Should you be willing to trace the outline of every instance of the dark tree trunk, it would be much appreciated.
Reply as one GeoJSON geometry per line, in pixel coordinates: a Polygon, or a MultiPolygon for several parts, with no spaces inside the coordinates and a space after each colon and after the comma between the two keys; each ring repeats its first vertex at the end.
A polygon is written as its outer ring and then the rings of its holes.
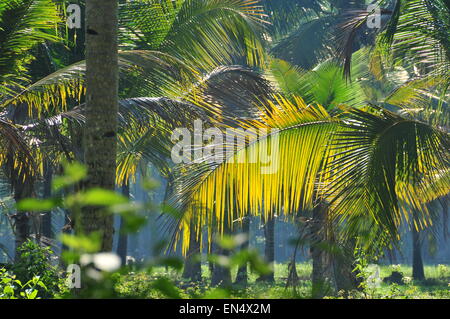
{"type": "Polygon", "coordinates": [[[20,212],[14,216],[15,234],[15,261],[17,261],[20,257],[18,251],[19,247],[23,244],[29,239],[30,233],[30,222],[29,213],[25,212],[20,212]]]}
{"type": "MultiPolygon", "coordinates": [[[[61,231],[64,234],[70,234],[72,231],[73,227],[72,222],[70,216],[70,212],[67,210],[65,210],[64,223],[64,225],[61,231]]],[[[65,244],[62,244],[61,247],[61,255],[62,257],[63,253],[69,249],[65,244]]],[[[62,268],[65,268],[66,266],[66,262],[62,259],[64,258],[60,258],[60,264],[62,268]]],[[[69,263],[70,265],[70,260],[69,263]]]]}
{"type": "MultiPolygon", "coordinates": [[[[128,248],[128,236],[125,232],[125,222],[123,217],[122,216],[120,217],[119,236],[117,249],[117,253],[120,257],[121,259],[121,263],[124,267],[126,265],[128,248]]],[[[122,186],[122,193],[125,197],[129,198],[130,196],[130,187],[128,183],[127,183],[122,186]]]]}
{"type": "MultiPolygon", "coordinates": [[[[33,192],[34,181],[33,174],[29,171],[30,167],[25,167],[21,169],[14,167],[14,159],[9,154],[6,164],[9,179],[12,187],[14,200],[17,203],[23,199],[29,198],[32,196],[33,192]]],[[[18,248],[30,238],[30,226],[31,212],[21,212],[17,211],[13,216],[15,240],[15,261],[20,257],[18,253],[18,248]]]]}
{"type": "MultiPolygon", "coordinates": [[[[235,284],[245,286],[248,284],[248,263],[244,263],[246,264],[240,266],[238,270],[235,282],[235,284]]],[[[242,222],[242,234],[246,235],[247,240],[241,245],[240,249],[243,250],[248,250],[249,246],[250,230],[250,216],[246,216],[242,222]]]]}
{"type": "Polygon", "coordinates": [[[347,293],[348,291],[360,289],[359,288],[361,281],[357,276],[357,272],[354,271],[355,267],[355,258],[353,253],[355,248],[355,244],[349,242],[347,247],[341,247],[342,251],[340,251],[337,255],[333,255],[331,259],[332,264],[334,273],[334,282],[336,291],[343,291],[347,293]]]}
{"type": "MultiPolygon", "coordinates": [[[[230,268],[222,266],[218,264],[214,264],[212,268],[211,281],[211,285],[214,286],[227,287],[231,287],[231,273],[230,268]]],[[[213,244],[213,254],[225,256],[230,256],[230,251],[226,249],[219,247],[217,244],[213,244]]],[[[227,235],[231,234],[231,228],[225,220],[224,230],[224,234],[227,235]]]]}
{"type": "Polygon", "coordinates": [[[315,207],[313,211],[311,230],[311,242],[310,251],[313,263],[312,268],[312,297],[315,299],[323,298],[328,291],[329,282],[328,281],[328,257],[324,247],[326,243],[326,222],[327,208],[325,204],[322,203],[315,207]]]}
{"type": "MultiPolygon", "coordinates": [[[[190,236],[190,244],[185,261],[182,277],[189,280],[193,282],[199,282],[202,280],[201,259],[200,242],[196,235],[194,231],[191,231],[190,236]]],[[[193,227],[190,228],[193,229],[193,227]]]]}
{"type": "MultiPolygon", "coordinates": [[[[265,244],[265,259],[266,263],[268,263],[272,270],[274,270],[275,253],[275,218],[270,218],[272,219],[267,220],[264,226],[265,244]]],[[[274,282],[274,271],[268,273],[270,274],[262,275],[257,281],[274,282]]]]}
{"type": "MultiPolygon", "coordinates": [[[[44,171],[43,194],[43,199],[50,198],[52,194],[51,192],[52,176],[53,172],[51,167],[49,163],[45,162],[44,167],[44,171]]],[[[43,236],[49,239],[55,237],[53,236],[52,227],[52,211],[48,211],[43,213],[42,220],[42,227],[41,231],[43,236]]]]}
{"type": "Polygon", "coordinates": [[[293,288],[295,293],[296,293],[297,286],[299,282],[299,278],[296,265],[297,257],[298,250],[302,240],[302,222],[300,218],[299,217],[300,214],[298,214],[295,219],[295,225],[297,226],[298,232],[298,239],[295,246],[291,259],[288,264],[288,277],[286,283],[286,288],[292,287],[293,288]]]}
{"type": "MultiPolygon", "coordinates": [[[[230,287],[231,285],[231,272],[229,268],[216,264],[214,264],[211,279],[211,286],[230,287]]],[[[229,256],[230,255],[230,251],[222,248],[217,248],[216,253],[219,255],[225,256],[229,256]]]]}
{"type": "Polygon", "coordinates": [[[412,228],[412,232],[413,252],[413,271],[412,275],[414,280],[424,280],[425,278],[424,269],[421,250],[422,246],[422,245],[420,237],[420,232],[416,230],[416,229],[413,224],[412,228]]]}
{"type": "MultiPolygon", "coordinates": [[[[116,169],[118,106],[118,44],[117,40],[118,18],[118,1],[104,0],[86,1],[86,107],[85,111],[86,121],[84,128],[84,160],[88,170],[88,175],[84,187],[88,189],[98,187],[111,190],[115,190],[115,173],[116,169]]],[[[97,207],[87,207],[82,210],[80,221],[80,229],[83,233],[102,232],[102,251],[111,251],[113,240],[113,216],[105,214],[97,207]]]]}

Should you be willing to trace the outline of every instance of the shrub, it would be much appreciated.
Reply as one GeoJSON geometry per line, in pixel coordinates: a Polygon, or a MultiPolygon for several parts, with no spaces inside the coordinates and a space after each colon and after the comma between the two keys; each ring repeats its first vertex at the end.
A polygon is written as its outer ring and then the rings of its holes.
{"type": "Polygon", "coordinates": [[[40,287],[39,295],[44,298],[50,298],[55,296],[60,291],[60,287],[63,282],[56,267],[51,264],[50,259],[53,254],[50,248],[46,247],[45,248],[41,247],[33,241],[29,240],[20,247],[18,249],[19,258],[16,263],[12,266],[11,271],[21,283],[26,283],[32,280],[36,277],[43,283],[40,287]]]}
{"type": "Polygon", "coordinates": [[[40,299],[39,291],[46,291],[47,289],[45,285],[38,276],[35,276],[30,280],[24,283],[16,278],[16,276],[11,273],[4,268],[0,268],[0,299],[40,299]]]}

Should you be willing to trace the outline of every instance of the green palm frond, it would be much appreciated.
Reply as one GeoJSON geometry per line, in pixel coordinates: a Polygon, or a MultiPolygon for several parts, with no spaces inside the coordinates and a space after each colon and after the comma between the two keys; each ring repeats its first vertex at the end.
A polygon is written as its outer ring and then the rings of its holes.
{"type": "Polygon", "coordinates": [[[313,83],[310,83],[307,79],[307,71],[304,70],[281,59],[272,59],[268,70],[269,76],[283,95],[290,97],[301,96],[306,104],[313,103],[315,99],[312,90],[313,83]]]}
{"type": "MultiPolygon", "coordinates": [[[[305,71],[284,61],[276,59],[272,61],[271,68],[269,72],[275,80],[282,92],[288,96],[302,96],[307,103],[311,103],[316,102],[324,106],[328,110],[333,110],[344,104],[348,106],[359,106],[364,103],[366,98],[360,82],[350,82],[343,78],[340,66],[335,62],[330,60],[320,63],[316,67],[309,71],[305,71]]],[[[359,67],[359,63],[353,64],[353,76],[357,78],[365,78],[368,71],[359,67]]],[[[357,57],[355,60],[361,61],[357,57]]]]}
{"type": "Polygon", "coordinates": [[[258,73],[247,68],[238,66],[223,66],[206,75],[198,82],[194,82],[191,88],[182,96],[182,100],[163,98],[136,98],[121,100],[120,105],[119,118],[122,128],[119,134],[120,141],[118,167],[118,183],[133,175],[141,161],[150,161],[163,171],[168,171],[168,163],[171,153],[172,142],[170,138],[174,129],[181,127],[192,127],[195,120],[200,119],[205,123],[211,123],[219,120],[235,124],[236,118],[249,117],[260,101],[265,100],[271,92],[271,87],[267,80],[258,73]]]}
{"type": "Polygon", "coordinates": [[[290,33],[293,29],[297,29],[304,21],[304,19],[310,19],[318,16],[324,11],[328,4],[328,1],[324,0],[286,0],[282,1],[276,0],[262,0],[261,3],[263,5],[264,9],[268,16],[268,20],[271,24],[269,28],[272,36],[276,38],[282,37],[290,33]]]}
{"type": "Polygon", "coordinates": [[[10,122],[4,120],[0,120],[0,164],[12,185],[10,186],[17,191],[15,195],[18,195],[20,186],[27,184],[31,184],[38,171],[36,154],[30,144],[30,142],[20,129],[10,122]]]}
{"type": "MultiPolygon", "coordinates": [[[[447,0],[396,0],[392,10],[381,9],[382,17],[389,19],[381,29],[377,42],[378,50],[384,54],[388,59],[392,59],[399,64],[406,65],[415,72],[417,76],[426,76],[430,75],[439,76],[448,86],[448,74],[450,59],[450,22],[448,18],[450,11],[447,0]]],[[[366,22],[371,13],[362,10],[349,19],[341,27],[343,34],[353,34],[361,29],[367,29],[366,22]]],[[[346,38],[340,50],[341,57],[345,62],[345,73],[348,74],[351,60],[351,48],[353,44],[352,36],[346,38]]],[[[376,2],[381,6],[386,5],[387,1],[381,0],[376,2]]]]}
{"type": "Polygon", "coordinates": [[[313,19],[301,25],[290,33],[275,43],[269,52],[276,58],[285,60],[291,63],[306,69],[310,69],[320,62],[333,56],[334,48],[334,43],[330,39],[334,26],[338,21],[338,17],[331,15],[332,16],[325,15],[313,19]]]}
{"type": "MultiPolygon", "coordinates": [[[[361,106],[365,101],[365,96],[360,83],[356,81],[350,82],[342,77],[342,71],[339,65],[333,61],[327,61],[320,64],[308,73],[307,79],[313,84],[311,90],[316,102],[324,106],[329,110],[337,107],[343,104],[354,107],[361,106]]],[[[356,72],[356,69],[352,76],[357,77],[364,77],[364,73],[356,72]]]]}
{"type": "MultiPolygon", "coordinates": [[[[335,214],[345,217],[354,214],[370,214],[380,227],[384,228],[387,233],[395,237],[402,221],[410,218],[408,212],[400,209],[403,203],[416,209],[423,209],[423,204],[450,191],[450,181],[437,178],[449,168],[449,138],[447,134],[419,121],[404,118],[388,111],[376,108],[372,113],[354,109],[343,119],[343,131],[336,134],[331,143],[334,155],[330,157],[323,179],[327,181],[323,197],[332,203],[335,214]],[[425,189],[432,187],[434,191],[434,198],[425,189]]],[[[422,227],[431,221],[425,210],[422,227]]]]}
{"type": "Polygon", "coordinates": [[[150,162],[164,172],[168,172],[172,143],[170,139],[173,130],[179,127],[191,127],[193,119],[201,119],[206,122],[210,120],[205,110],[189,102],[161,97],[158,98],[132,98],[119,101],[119,120],[117,174],[117,184],[121,185],[124,181],[134,177],[139,164],[143,161],[150,162]]]}
{"type": "Polygon", "coordinates": [[[410,1],[398,1],[400,8],[400,14],[396,22],[395,33],[387,34],[385,38],[390,46],[391,45],[395,56],[400,59],[408,61],[421,71],[421,73],[432,73],[438,75],[448,75],[450,59],[450,22],[448,18],[450,14],[450,10],[444,0],[414,0],[410,1]]]}
{"type": "Polygon", "coordinates": [[[209,113],[212,118],[220,111],[220,118],[236,119],[241,118],[251,118],[256,116],[259,110],[257,105],[271,97],[273,93],[273,87],[269,80],[264,77],[260,72],[242,66],[235,65],[231,66],[222,66],[205,75],[197,82],[193,83],[192,87],[182,95],[184,100],[197,102],[209,113]]]}
{"type": "Polygon", "coordinates": [[[262,65],[264,60],[264,53],[259,35],[264,17],[262,7],[258,5],[258,1],[248,0],[188,0],[168,1],[143,0],[122,5],[121,10],[123,36],[128,38],[126,43],[135,44],[136,48],[163,51],[207,70],[223,64],[233,64],[235,58],[243,58],[248,65],[262,65]]]}
{"type": "Polygon", "coordinates": [[[25,66],[31,61],[32,57],[29,51],[35,45],[46,40],[54,41],[58,38],[55,35],[56,25],[59,20],[57,9],[54,2],[50,0],[2,0],[0,3],[0,94],[3,95],[11,92],[13,87],[17,86],[27,78],[23,75],[26,71],[25,66]]]}
{"type": "Polygon", "coordinates": [[[169,200],[170,206],[183,213],[182,218],[172,220],[169,229],[178,235],[183,232],[183,251],[189,246],[190,226],[194,222],[196,234],[200,237],[202,227],[207,226],[210,241],[213,231],[222,232],[225,221],[232,226],[234,221],[240,219],[248,214],[264,215],[266,219],[275,214],[286,214],[313,207],[316,177],[321,166],[327,139],[338,125],[322,106],[307,106],[299,97],[293,103],[286,99],[274,96],[275,103],[268,101],[267,106],[262,108],[260,120],[242,122],[239,130],[228,128],[240,137],[243,143],[219,144],[223,151],[222,156],[209,154],[189,166],[179,166],[173,188],[173,193],[169,200]],[[270,161],[265,161],[262,157],[262,152],[269,152],[272,156],[270,161]],[[266,131],[261,135],[261,130],[266,131]]]}
{"type": "MultiPolygon", "coordinates": [[[[122,97],[155,96],[179,96],[196,79],[200,78],[198,72],[179,60],[165,53],[154,51],[136,51],[119,52],[120,79],[127,89],[121,92],[122,97]]],[[[66,111],[69,101],[76,105],[82,103],[85,94],[84,77],[86,68],[85,61],[81,61],[55,72],[27,87],[19,93],[12,96],[4,102],[4,105],[17,105],[23,103],[28,104],[30,116],[36,112],[38,116],[43,114],[42,109],[48,112],[57,111],[66,111]]]]}

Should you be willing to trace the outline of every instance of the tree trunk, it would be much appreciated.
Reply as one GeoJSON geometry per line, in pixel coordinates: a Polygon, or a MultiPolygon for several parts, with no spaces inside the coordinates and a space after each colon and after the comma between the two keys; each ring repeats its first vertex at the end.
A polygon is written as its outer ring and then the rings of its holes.
{"type": "MultiPolygon", "coordinates": [[[[70,234],[72,231],[72,222],[70,217],[70,213],[68,210],[64,210],[64,225],[62,229],[61,230],[62,234],[70,234]]],[[[62,257],[61,259],[61,257],[65,251],[69,250],[69,246],[68,248],[65,244],[61,244],[61,248],[60,265],[63,269],[64,268],[67,266],[66,263],[62,257]]],[[[69,263],[70,265],[70,260],[69,263]]]]}
{"type": "MultiPolygon", "coordinates": [[[[246,262],[245,264],[240,266],[238,270],[235,282],[235,284],[245,286],[248,284],[248,263],[246,262]]],[[[242,234],[244,234],[247,238],[247,240],[241,245],[240,249],[243,250],[248,250],[249,246],[250,230],[250,216],[246,216],[242,222],[242,234]]]]}
{"type": "MultiPolygon", "coordinates": [[[[275,232],[275,218],[270,218],[272,219],[267,220],[264,226],[265,244],[265,258],[266,264],[267,262],[273,271],[274,269],[275,253],[275,236],[274,238],[275,232]]],[[[274,271],[270,273],[262,276],[258,278],[258,281],[274,282],[274,271]]]]}
{"type": "Polygon", "coordinates": [[[30,220],[28,212],[19,212],[14,216],[15,234],[15,261],[17,261],[20,257],[19,253],[18,252],[19,247],[26,242],[29,238],[30,225],[29,224],[30,220]]]}
{"type": "MultiPolygon", "coordinates": [[[[12,156],[8,155],[6,164],[8,177],[11,182],[14,200],[17,203],[23,199],[29,198],[33,195],[34,178],[28,170],[29,168],[20,169],[14,167],[14,160],[12,156]]],[[[15,261],[20,257],[18,253],[18,248],[30,238],[30,220],[31,212],[17,212],[13,215],[15,240],[15,261]]]]}
{"type": "MultiPolygon", "coordinates": [[[[211,281],[211,285],[214,286],[227,287],[231,287],[231,272],[230,268],[226,267],[222,267],[222,266],[218,264],[214,264],[212,268],[211,281]]],[[[213,243],[213,249],[212,253],[217,255],[228,256],[230,255],[230,251],[219,246],[213,243]]],[[[231,230],[225,217],[224,232],[225,235],[231,235],[231,230]]]]}
{"type": "MultiPolygon", "coordinates": [[[[117,39],[118,17],[118,2],[109,0],[86,1],[86,107],[85,111],[86,121],[84,129],[84,160],[88,170],[88,175],[84,185],[85,189],[98,187],[111,190],[115,189],[116,154],[117,150],[116,140],[117,136],[118,94],[118,44],[117,39]]],[[[101,232],[102,236],[101,251],[111,251],[113,239],[113,216],[104,214],[98,207],[87,207],[82,210],[80,221],[80,230],[84,233],[101,232]]]]}
{"type": "Polygon", "coordinates": [[[413,271],[412,275],[414,280],[424,280],[425,278],[424,269],[421,250],[422,242],[421,244],[420,233],[413,225],[412,227],[412,231],[413,253],[413,265],[412,269],[413,271]]]}
{"type": "MultiPolygon", "coordinates": [[[[192,282],[200,282],[202,279],[201,261],[200,254],[201,254],[200,247],[200,242],[197,237],[193,230],[190,234],[190,245],[187,254],[186,258],[183,272],[182,277],[191,281],[192,282]]],[[[193,229],[193,224],[190,228],[193,229]]]]}
{"type": "MultiPolygon", "coordinates": [[[[231,285],[231,272],[229,268],[227,267],[222,267],[222,266],[218,264],[214,264],[212,271],[211,282],[211,286],[230,287],[231,285]]],[[[224,256],[228,256],[230,255],[230,251],[219,247],[216,251],[216,254],[224,256]]]]}
{"type": "MultiPolygon", "coordinates": [[[[51,166],[48,162],[44,162],[44,171],[43,194],[43,198],[45,199],[50,198],[52,194],[51,192],[52,176],[53,172],[51,166]]],[[[44,237],[49,238],[53,238],[52,225],[52,211],[48,211],[43,213],[42,220],[42,227],[41,232],[44,237]]]]}
{"type": "Polygon", "coordinates": [[[313,263],[312,268],[312,297],[315,299],[323,298],[329,290],[328,273],[328,260],[327,262],[328,257],[324,247],[326,243],[326,229],[325,225],[326,221],[327,208],[325,204],[322,203],[315,207],[313,211],[311,230],[311,242],[310,251],[313,263]]]}
{"type": "MultiPolygon", "coordinates": [[[[117,249],[117,253],[120,257],[121,259],[121,263],[124,267],[126,265],[128,248],[128,236],[125,232],[125,222],[123,217],[122,216],[120,217],[119,236],[117,249]]],[[[127,183],[122,186],[122,193],[125,197],[129,198],[130,196],[130,187],[128,183],[127,183]]]]}
{"type": "Polygon", "coordinates": [[[331,260],[334,272],[334,282],[336,291],[343,291],[346,293],[352,290],[358,290],[361,283],[361,280],[357,276],[357,272],[354,271],[355,267],[355,260],[354,253],[355,245],[352,243],[348,243],[345,247],[341,247],[342,251],[338,252],[338,254],[333,256],[332,260],[331,260]]]}

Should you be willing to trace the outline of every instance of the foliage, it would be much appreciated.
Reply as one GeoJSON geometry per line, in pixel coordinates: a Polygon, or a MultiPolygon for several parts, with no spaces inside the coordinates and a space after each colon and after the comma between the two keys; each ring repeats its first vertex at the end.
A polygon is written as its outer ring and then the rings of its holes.
{"type": "Polygon", "coordinates": [[[60,274],[56,266],[53,265],[52,257],[54,257],[53,253],[49,247],[42,247],[30,240],[18,248],[19,258],[13,265],[11,269],[12,272],[20,283],[25,283],[22,287],[31,286],[33,283],[33,289],[39,290],[39,296],[43,298],[49,298],[53,297],[58,293],[62,282],[60,274]]]}
{"type": "Polygon", "coordinates": [[[11,92],[16,85],[20,86],[27,79],[26,72],[26,67],[32,58],[29,51],[37,44],[49,40],[55,41],[57,38],[55,34],[55,26],[59,19],[56,6],[54,2],[50,0],[2,0],[0,3],[0,98],[11,92]]]}
{"type": "Polygon", "coordinates": [[[23,283],[14,275],[10,272],[3,268],[0,268],[0,299],[40,299],[42,293],[47,293],[47,288],[44,283],[39,276],[35,276],[28,281],[23,283]]]}

